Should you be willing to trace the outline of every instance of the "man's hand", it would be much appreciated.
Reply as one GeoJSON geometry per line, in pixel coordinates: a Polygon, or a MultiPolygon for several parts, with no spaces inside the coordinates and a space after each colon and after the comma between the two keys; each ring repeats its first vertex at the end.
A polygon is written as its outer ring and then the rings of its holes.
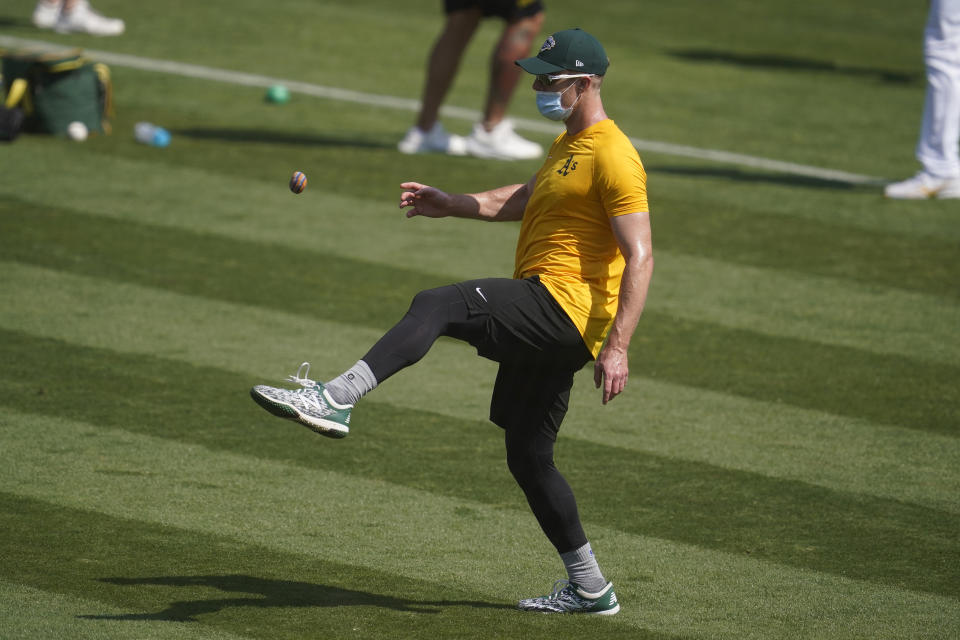
{"type": "Polygon", "coordinates": [[[433,187],[414,182],[406,182],[399,185],[405,190],[401,195],[400,208],[413,207],[405,213],[408,219],[418,215],[433,218],[441,218],[453,214],[452,210],[454,203],[454,198],[449,194],[433,187]]]}
{"type": "Polygon", "coordinates": [[[612,347],[608,343],[602,349],[595,363],[594,381],[597,388],[603,387],[602,400],[604,405],[622,392],[626,385],[629,371],[628,366],[628,356],[625,349],[612,347]]]}

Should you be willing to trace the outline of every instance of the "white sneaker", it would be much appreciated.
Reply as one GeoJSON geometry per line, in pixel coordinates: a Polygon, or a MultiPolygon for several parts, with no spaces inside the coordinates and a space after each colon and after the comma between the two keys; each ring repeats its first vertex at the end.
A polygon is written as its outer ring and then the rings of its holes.
{"type": "Polygon", "coordinates": [[[437,121],[429,132],[424,132],[416,126],[411,127],[405,136],[397,145],[400,152],[407,154],[412,154],[436,152],[445,153],[449,155],[462,156],[467,152],[465,139],[461,136],[447,133],[441,123],[437,121]]]}
{"type": "Polygon", "coordinates": [[[78,0],[70,12],[62,11],[54,29],[59,33],[83,33],[100,36],[122,35],[125,29],[125,22],[121,19],[104,17],[92,9],[87,0],[78,0]]]}
{"type": "Polygon", "coordinates": [[[539,144],[523,138],[515,132],[511,121],[505,119],[488,132],[481,123],[476,123],[471,134],[466,140],[468,153],[477,157],[509,160],[530,159],[540,157],[544,151],[539,144]]]}
{"type": "Polygon", "coordinates": [[[44,29],[52,29],[56,26],[60,13],[60,4],[54,4],[52,5],[42,1],[39,1],[36,6],[32,15],[32,22],[36,27],[44,29]]]}
{"type": "Polygon", "coordinates": [[[304,361],[299,367],[296,375],[289,376],[288,380],[302,386],[298,391],[262,385],[254,386],[250,392],[254,401],[274,415],[301,423],[317,433],[332,438],[342,438],[348,436],[350,419],[353,405],[340,405],[331,398],[324,385],[308,378],[310,364],[304,361]]]}
{"type": "Polygon", "coordinates": [[[951,199],[960,198],[960,178],[938,178],[924,172],[919,172],[912,178],[899,182],[889,184],[885,187],[884,194],[886,198],[899,199],[922,200],[934,197],[941,199],[951,199]]]}

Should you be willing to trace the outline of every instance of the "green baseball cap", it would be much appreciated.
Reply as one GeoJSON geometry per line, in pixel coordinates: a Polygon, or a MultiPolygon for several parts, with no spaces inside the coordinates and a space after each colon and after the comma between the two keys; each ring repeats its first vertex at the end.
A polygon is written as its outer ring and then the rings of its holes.
{"type": "Polygon", "coordinates": [[[568,70],[599,75],[604,75],[609,65],[609,60],[600,42],[590,34],[578,28],[555,32],[545,40],[537,56],[518,60],[514,62],[529,73],[536,75],[562,72],[568,70]]]}

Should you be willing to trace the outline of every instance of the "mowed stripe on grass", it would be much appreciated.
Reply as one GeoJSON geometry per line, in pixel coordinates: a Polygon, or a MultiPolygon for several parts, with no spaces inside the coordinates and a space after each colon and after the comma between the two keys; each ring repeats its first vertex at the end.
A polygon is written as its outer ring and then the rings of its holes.
{"type": "MultiPolygon", "coordinates": [[[[629,392],[601,409],[589,370],[582,371],[575,388],[561,443],[571,438],[808,483],[841,491],[897,499],[960,514],[960,479],[954,471],[960,466],[960,439],[852,420],[826,414],[634,377],[629,392]]],[[[0,291],[0,326],[10,332],[7,343],[18,343],[26,336],[53,338],[73,345],[141,356],[155,356],[244,375],[237,384],[244,388],[257,382],[280,382],[303,358],[314,361],[313,376],[325,380],[352,362],[380,335],[377,329],[89,278],[13,263],[0,263],[0,272],[9,284],[0,291]]],[[[473,356],[470,347],[446,339],[435,345],[423,363],[384,383],[358,407],[356,426],[364,432],[363,412],[381,402],[395,408],[426,411],[440,423],[446,418],[483,422],[486,417],[495,364],[473,356]]],[[[38,388],[48,387],[45,369],[21,373],[38,388]]]]}
{"type": "MultiPolygon", "coordinates": [[[[26,210],[8,203],[0,220],[0,246],[10,259],[114,280],[164,288],[181,293],[267,307],[283,306],[288,311],[334,320],[350,319],[372,327],[388,328],[405,311],[412,291],[442,284],[444,279],[425,273],[381,266],[341,256],[334,257],[180,230],[90,216],[78,225],[78,213],[52,209],[26,210]],[[289,276],[290,264],[310,264],[311,268],[289,276]]],[[[792,405],[909,428],[956,435],[960,417],[960,367],[729,328],[702,320],[681,320],[649,309],[632,346],[633,354],[642,354],[649,375],[660,379],[766,401],[782,401],[792,405]]]]}
{"type": "MultiPolygon", "coordinates": [[[[289,422],[269,419],[245,398],[245,377],[144,356],[112,354],[102,350],[73,347],[61,342],[21,337],[11,352],[13,370],[4,371],[4,385],[17,391],[1,403],[23,411],[38,411],[51,416],[70,415],[97,424],[263,457],[292,458],[305,466],[356,475],[356,482],[374,479],[495,506],[523,507],[523,500],[505,469],[500,431],[482,422],[457,420],[422,411],[404,410],[378,403],[365,404],[354,420],[365,428],[344,447],[329,447],[317,438],[307,438],[318,450],[285,451],[293,439],[313,435],[289,422]],[[49,371],[39,395],[34,383],[21,381],[36,362],[54,362],[59,357],[72,363],[70,371],[49,371]],[[88,403],[97,393],[101,402],[88,403]]],[[[960,551],[954,534],[960,527],[960,515],[898,502],[828,490],[793,481],[782,480],[580,440],[573,451],[562,445],[557,458],[583,499],[582,512],[587,521],[611,529],[682,542],[796,566],[949,595],[957,595],[956,569],[941,560],[960,551]],[[682,520],[675,517],[679,507],[686,515],[682,520]]]]}
{"type": "MultiPolygon", "coordinates": [[[[689,319],[707,319],[725,326],[952,364],[960,363],[960,343],[953,338],[960,320],[955,253],[960,245],[950,240],[932,240],[922,235],[905,242],[902,229],[864,231],[831,223],[821,244],[830,262],[847,260],[846,239],[866,244],[874,254],[861,259],[885,265],[883,271],[910,273],[917,278],[925,269],[906,263],[921,259],[941,270],[941,275],[929,275],[937,284],[920,288],[939,290],[944,296],[819,275],[816,254],[805,255],[793,234],[778,222],[791,216],[770,213],[769,203],[804,190],[779,189],[765,195],[759,206],[736,205],[745,217],[764,216],[771,236],[744,234],[746,254],[727,249],[727,233],[708,219],[705,233],[699,232],[702,204],[690,202],[682,209],[670,202],[654,215],[658,268],[650,298],[650,308],[689,319]],[[799,247],[795,258],[784,269],[758,263],[782,261],[783,245],[799,247]],[[699,238],[691,241],[687,227],[699,238]],[[905,261],[898,268],[890,259],[905,261]]],[[[272,186],[259,180],[239,179],[210,171],[107,156],[100,158],[114,179],[80,201],[69,196],[97,178],[80,168],[67,169],[78,161],[69,151],[64,159],[64,190],[50,191],[38,183],[9,194],[8,207],[30,212],[46,209],[61,211],[65,222],[79,212],[293,248],[284,270],[291,275],[304,269],[322,268],[327,260],[342,257],[435,276],[430,284],[489,275],[511,275],[516,225],[484,225],[463,221],[404,221],[392,202],[327,193],[319,201],[312,196],[294,197],[282,185],[272,186]],[[306,257],[303,251],[318,254],[319,258],[306,257]],[[170,191],[168,183],[181,185],[170,191]]],[[[821,228],[821,221],[794,219],[803,228],[821,228]]],[[[407,296],[423,281],[411,281],[407,296]]],[[[730,203],[719,211],[732,211],[730,203]]]]}
{"type": "MultiPolygon", "coordinates": [[[[323,469],[210,450],[201,446],[70,421],[2,410],[2,420],[9,425],[0,434],[14,462],[1,471],[7,493],[117,518],[175,527],[269,549],[334,562],[350,557],[350,565],[430,582],[488,604],[509,604],[508,594],[534,588],[545,568],[557,562],[543,546],[531,517],[523,511],[456,499],[323,469]],[[477,554],[510,558],[512,571],[477,572],[477,554]],[[52,468],[64,470],[56,475],[43,472],[52,468]],[[337,487],[337,491],[318,491],[318,487],[337,487]],[[24,440],[25,429],[35,436],[24,440]]],[[[694,631],[731,637],[776,637],[802,623],[808,628],[859,630],[868,625],[879,638],[918,632],[933,637],[956,625],[959,608],[955,599],[783,567],[775,564],[592,526],[595,540],[612,571],[619,571],[623,600],[639,604],[612,621],[621,634],[628,628],[667,630],[682,635],[694,631]],[[816,621],[808,619],[811,606],[820,613],[816,621]],[[756,609],[769,614],[753,621],[756,609]],[[657,603],[648,609],[639,605],[644,601],[657,603]]],[[[99,577],[145,579],[157,576],[107,572],[99,577]]],[[[173,569],[166,577],[197,573],[173,569]]]]}
{"type": "MultiPolygon", "coordinates": [[[[502,229],[492,236],[478,228],[465,233],[460,225],[432,222],[429,234],[413,232],[421,221],[403,227],[385,226],[401,218],[394,201],[367,199],[358,194],[345,195],[332,191],[295,197],[285,191],[287,175],[278,175],[275,187],[263,182],[223,175],[208,163],[201,167],[169,166],[159,159],[148,161],[97,155],[99,170],[88,173],[73,168],[81,158],[69,149],[60,160],[64,173],[74,173],[56,193],[45,189],[41,176],[30,178],[18,190],[8,189],[8,197],[59,208],[78,207],[67,194],[81,189],[106,169],[114,178],[95,194],[84,196],[82,209],[92,213],[221,233],[252,239],[272,238],[277,244],[357,255],[368,253],[370,245],[382,247],[386,261],[397,265],[425,259],[428,271],[441,273],[450,255],[480,252],[489,268],[489,247],[477,246],[476,237],[490,238],[498,247],[496,265],[511,271],[516,230],[502,229]],[[180,188],[172,191],[168,184],[178,184],[180,188]]],[[[705,201],[692,194],[665,191],[652,206],[657,249],[745,266],[782,269],[811,275],[841,278],[870,285],[944,296],[952,300],[960,299],[960,266],[954,258],[960,250],[960,239],[932,231],[909,233],[898,225],[878,220],[868,228],[828,216],[814,221],[794,213],[790,200],[807,194],[803,188],[785,188],[758,189],[756,199],[732,198],[705,201]]],[[[472,188],[484,188],[487,177],[479,177],[472,188]]],[[[210,149],[197,149],[203,158],[210,149]]],[[[522,180],[526,175],[514,175],[512,180],[522,180]]],[[[370,188],[380,194],[383,185],[370,188]]],[[[394,189],[399,196],[399,177],[394,189]]],[[[396,173],[410,180],[417,177],[396,173]]],[[[470,254],[463,260],[478,260],[470,254]]]]}

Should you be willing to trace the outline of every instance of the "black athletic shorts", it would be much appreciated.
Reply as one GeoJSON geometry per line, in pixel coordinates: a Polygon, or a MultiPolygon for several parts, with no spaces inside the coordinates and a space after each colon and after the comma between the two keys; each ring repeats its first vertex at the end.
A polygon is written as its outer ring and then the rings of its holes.
{"type": "Polygon", "coordinates": [[[554,440],[566,412],[574,374],[593,358],[578,329],[542,283],[535,276],[521,280],[495,278],[466,281],[456,284],[467,303],[469,316],[483,319],[485,329],[480,337],[474,336],[469,340],[480,355],[500,363],[491,403],[490,420],[503,428],[536,428],[554,440]]]}
{"type": "Polygon", "coordinates": [[[510,22],[537,14],[544,10],[543,3],[539,0],[444,0],[445,13],[448,14],[457,11],[474,8],[481,8],[483,17],[500,17],[510,22]]]}

